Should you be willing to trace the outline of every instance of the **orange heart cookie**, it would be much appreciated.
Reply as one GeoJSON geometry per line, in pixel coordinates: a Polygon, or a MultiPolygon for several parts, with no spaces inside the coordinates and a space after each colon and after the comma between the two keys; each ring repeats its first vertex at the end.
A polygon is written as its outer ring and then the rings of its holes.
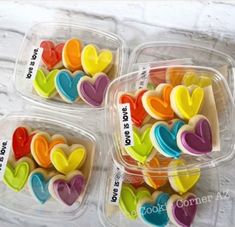
{"type": "Polygon", "coordinates": [[[72,38],[65,43],[62,54],[63,65],[68,69],[73,72],[77,70],[78,70],[82,69],[81,56],[82,49],[82,45],[81,41],[75,38],[72,38]]]}
{"type": "Polygon", "coordinates": [[[178,85],[181,85],[182,83],[182,81],[187,69],[180,67],[169,67],[166,71],[166,82],[171,84],[174,87],[178,85]]]}
{"type": "Polygon", "coordinates": [[[61,144],[65,144],[67,142],[64,136],[57,134],[50,136],[48,133],[44,132],[37,132],[39,133],[35,134],[32,140],[31,145],[31,152],[33,157],[39,166],[46,168],[50,167],[51,163],[50,157],[50,153],[52,149],[55,145],[61,144]]]}
{"type": "Polygon", "coordinates": [[[143,95],[142,100],[143,105],[147,113],[154,118],[158,120],[174,119],[174,112],[171,107],[170,102],[170,95],[173,88],[172,85],[163,83],[164,84],[159,84],[156,89],[157,90],[151,91],[153,90],[148,91],[143,95]]]}
{"type": "MultiPolygon", "coordinates": [[[[143,169],[143,174],[145,182],[151,187],[155,189],[157,189],[162,186],[166,184],[168,180],[167,170],[165,171],[159,172],[161,171],[154,173],[150,171],[144,170],[143,169]]],[[[160,162],[157,156],[153,156],[155,157],[149,162],[148,162],[145,164],[148,169],[154,169],[163,168],[168,166],[171,160],[167,158],[163,160],[160,162]]]]}

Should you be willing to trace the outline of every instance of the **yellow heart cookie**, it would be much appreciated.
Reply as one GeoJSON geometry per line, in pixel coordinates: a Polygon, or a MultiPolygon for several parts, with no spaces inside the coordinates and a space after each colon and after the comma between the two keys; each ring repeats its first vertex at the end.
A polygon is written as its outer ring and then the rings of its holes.
{"type": "Polygon", "coordinates": [[[202,88],[205,87],[212,85],[212,81],[210,77],[205,73],[198,73],[194,71],[192,71],[185,73],[185,74],[183,78],[182,83],[186,86],[196,85],[202,88]]]}
{"type": "Polygon", "coordinates": [[[173,189],[180,194],[182,194],[186,192],[190,189],[196,184],[200,177],[200,170],[201,169],[197,168],[191,170],[187,170],[184,160],[180,159],[176,160],[172,160],[168,167],[170,170],[170,172],[168,172],[168,176],[170,184],[173,189]]]}
{"type": "Polygon", "coordinates": [[[82,56],[81,58],[82,62],[82,66],[85,72],[90,75],[93,76],[98,73],[102,72],[107,73],[110,69],[112,65],[113,59],[113,55],[111,51],[109,50],[101,50],[99,51],[97,47],[94,45],[90,44],[86,46],[85,46],[82,52],[82,56]]]}
{"type": "Polygon", "coordinates": [[[56,169],[58,171],[64,174],[67,174],[72,171],[81,168],[86,158],[86,148],[81,145],[77,144],[73,144],[73,145],[69,147],[68,145],[63,144],[59,144],[54,147],[51,151],[50,157],[52,163],[56,169]]]}
{"type": "Polygon", "coordinates": [[[196,86],[191,87],[187,87],[183,85],[179,85],[175,87],[174,87],[172,91],[170,96],[171,106],[174,111],[179,117],[183,119],[188,120],[200,112],[204,99],[204,89],[200,87],[196,86]]]}

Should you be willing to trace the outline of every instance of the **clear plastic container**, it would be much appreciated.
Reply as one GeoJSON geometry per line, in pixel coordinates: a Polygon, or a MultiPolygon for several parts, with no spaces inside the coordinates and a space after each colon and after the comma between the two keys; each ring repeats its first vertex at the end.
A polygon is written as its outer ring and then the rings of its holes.
{"type": "MultiPolygon", "coordinates": [[[[124,58],[124,43],[122,39],[116,35],[111,33],[84,26],[74,24],[58,23],[43,23],[35,24],[26,34],[24,38],[15,68],[14,74],[15,76],[15,86],[17,90],[23,97],[37,105],[53,110],[58,110],[66,112],[87,111],[91,110],[93,108],[80,100],[73,103],[67,103],[57,95],[51,99],[46,99],[39,96],[34,90],[32,80],[27,78],[28,68],[28,63],[32,56],[32,52],[35,47],[39,47],[42,40],[51,40],[56,44],[67,41],[72,38],[76,38],[82,41],[83,45],[92,44],[96,45],[100,49],[109,49],[113,54],[114,58],[112,67],[107,74],[111,81],[122,74],[124,58]]],[[[38,67],[42,67],[42,61],[41,60],[38,67]]],[[[104,107],[99,107],[95,109],[101,109],[104,107]]]]}
{"type": "MultiPolygon", "coordinates": [[[[195,193],[198,203],[196,215],[191,226],[196,226],[198,227],[207,226],[211,227],[216,226],[217,217],[220,204],[221,200],[226,199],[224,192],[220,191],[218,170],[216,169],[209,169],[202,172],[200,178],[196,184],[188,192],[195,193]],[[219,195],[223,195],[222,197],[219,195]]],[[[99,205],[98,209],[99,217],[103,226],[126,226],[130,227],[135,226],[151,226],[144,223],[140,218],[140,214],[138,212],[138,217],[134,220],[128,219],[123,213],[120,209],[119,204],[111,204],[109,196],[113,189],[112,183],[113,179],[112,168],[116,165],[109,159],[105,168],[102,175],[102,179],[105,183],[100,187],[100,192],[99,205]]],[[[132,184],[134,178],[139,176],[137,175],[133,175],[129,172],[124,169],[122,173],[123,179],[122,186],[125,184],[132,184]]],[[[170,187],[169,182],[163,186],[157,189],[159,191],[168,193],[170,196],[177,193],[170,187]]],[[[151,194],[156,190],[147,185],[148,184],[144,183],[134,188],[144,187],[148,189],[151,194]]],[[[175,226],[171,221],[165,226],[175,226]]],[[[161,179],[156,177],[155,180],[161,179]]]]}
{"type": "MultiPolygon", "coordinates": [[[[220,146],[215,151],[199,156],[194,156],[183,153],[181,157],[187,161],[187,169],[193,169],[196,167],[203,169],[211,168],[220,165],[220,164],[232,159],[234,156],[234,106],[231,93],[227,84],[223,76],[217,71],[211,68],[196,66],[184,66],[167,66],[152,68],[151,67],[148,76],[150,75],[152,81],[166,75],[167,70],[175,70],[174,78],[187,71],[193,70],[198,73],[206,74],[211,79],[212,85],[212,92],[214,97],[215,103],[214,107],[216,108],[218,117],[218,126],[216,131],[220,141],[220,146]]],[[[137,90],[136,85],[141,79],[140,75],[142,74],[144,70],[133,72],[116,79],[109,87],[106,97],[106,129],[108,133],[111,133],[111,139],[108,140],[110,146],[116,147],[112,150],[111,154],[115,164],[121,168],[127,168],[136,171],[143,171],[147,169],[145,165],[138,163],[127,163],[123,157],[126,153],[124,149],[121,130],[120,131],[119,100],[120,94],[125,93],[133,93],[137,90]]],[[[157,168],[150,168],[150,172],[169,172],[170,170],[165,167],[161,167],[157,168]]],[[[158,121],[151,118],[148,122],[142,125],[149,123],[152,124],[158,121]]],[[[213,109],[208,110],[205,104],[203,112],[213,112],[213,109]]],[[[165,81],[161,79],[161,83],[165,81]]],[[[154,90],[154,84],[152,83],[154,90]]],[[[167,159],[165,156],[163,159],[167,159]]]]}
{"type": "MultiPolygon", "coordinates": [[[[161,62],[178,59],[178,61],[190,61],[194,65],[198,65],[207,67],[211,67],[217,69],[224,76],[227,81],[232,94],[234,93],[234,81],[233,74],[234,76],[235,63],[233,58],[226,54],[221,51],[214,49],[204,47],[197,44],[196,45],[192,44],[181,43],[169,41],[168,42],[164,42],[149,42],[141,44],[134,48],[131,54],[128,68],[128,72],[136,71],[140,65],[148,63],[156,63],[161,62]]],[[[183,64],[182,62],[178,64],[183,64]]]]}
{"type": "MultiPolygon", "coordinates": [[[[51,135],[58,134],[62,135],[67,139],[67,143],[69,146],[73,144],[79,144],[85,147],[87,153],[86,158],[79,170],[84,175],[85,182],[83,190],[77,200],[70,206],[63,204],[51,197],[43,204],[40,204],[32,195],[29,190],[28,179],[24,187],[20,192],[16,192],[7,187],[3,182],[0,182],[1,197],[0,202],[0,207],[5,210],[21,215],[32,218],[47,220],[64,220],[77,218],[83,213],[85,208],[84,204],[88,197],[92,187],[94,186],[94,182],[92,173],[94,161],[99,159],[99,149],[97,143],[96,138],[88,132],[65,121],[48,116],[37,114],[29,114],[13,113],[2,118],[0,122],[1,130],[0,129],[1,139],[5,139],[12,141],[13,133],[18,126],[27,126],[35,130],[46,132],[51,135]]],[[[52,173],[63,174],[56,171],[56,169],[52,166],[45,169],[52,173]]],[[[8,160],[14,159],[12,147],[11,145],[10,155],[8,160]]],[[[39,168],[35,161],[35,168],[39,168]]],[[[34,160],[30,154],[28,157],[34,160]]]]}

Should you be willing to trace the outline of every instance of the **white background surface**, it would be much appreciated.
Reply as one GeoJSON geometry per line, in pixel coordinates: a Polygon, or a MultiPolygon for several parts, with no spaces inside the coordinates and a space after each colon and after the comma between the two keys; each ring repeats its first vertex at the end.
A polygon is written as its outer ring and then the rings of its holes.
{"type": "MultiPolygon", "coordinates": [[[[226,45],[231,55],[235,54],[235,49],[229,48],[234,39],[235,27],[235,2],[229,1],[225,2],[221,1],[210,2],[202,1],[152,1],[148,2],[134,1],[127,2],[97,1],[92,2],[88,1],[11,1],[0,1],[0,114],[2,115],[12,110],[22,109],[26,104],[15,92],[12,86],[12,80],[14,64],[24,34],[32,24],[37,22],[59,20],[74,21],[77,23],[89,23],[94,24],[102,28],[108,28],[110,31],[122,34],[124,39],[131,40],[131,34],[122,33],[126,20],[143,22],[157,25],[159,28],[164,27],[170,27],[173,33],[175,30],[184,32],[185,30],[198,31],[216,36],[227,40],[226,45]],[[86,18],[90,18],[88,22],[86,18]]],[[[100,226],[96,212],[97,206],[97,191],[87,205],[87,210],[82,219],[66,223],[47,223],[25,220],[14,215],[2,212],[0,226],[58,226],[63,226],[67,225],[74,226],[100,226]]],[[[220,184],[223,190],[230,189],[230,199],[222,202],[218,218],[218,226],[224,227],[235,226],[234,215],[235,217],[235,173],[234,162],[220,168],[220,184]]],[[[136,43],[145,39],[143,33],[143,37],[136,37],[136,43]]],[[[197,34],[192,31],[192,37],[188,38],[193,40],[197,34]]],[[[100,175],[101,169],[96,167],[96,170],[100,175]]]]}

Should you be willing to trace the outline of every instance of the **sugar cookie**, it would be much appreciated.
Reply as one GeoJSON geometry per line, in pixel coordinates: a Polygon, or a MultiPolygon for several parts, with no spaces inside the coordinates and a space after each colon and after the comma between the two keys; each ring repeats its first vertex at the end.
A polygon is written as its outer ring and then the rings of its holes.
{"type": "Polygon", "coordinates": [[[79,97],[78,91],[77,89],[77,85],[81,78],[85,75],[83,71],[77,71],[72,74],[67,70],[60,70],[57,74],[55,78],[55,85],[57,90],[59,94],[63,100],[69,103],[72,103],[76,101],[79,97]]]}
{"type": "Polygon", "coordinates": [[[185,153],[197,156],[201,155],[206,154],[212,151],[212,132],[209,120],[205,117],[202,115],[197,115],[190,119],[188,124],[183,126],[179,131],[177,135],[177,144],[181,151],[185,153]]]}
{"type": "Polygon", "coordinates": [[[142,98],[143,105],[148,114],[151,116],[155,119],[160,120],[173,119],[174,117],[174,112],[172,108],[171,109],[170,99],[170,95],[173,87],[169,84],[159,84],[154,91],[152,90],[145,92],[142,98]]]}
{"type": "Polygon", "coordinates": [[[69,173],[69,174],[65,176],[60,174],[55,176],[50,179],[48,187],[50,193],[52,197],[63,204],[68,205],[66,206],[71,206],[76,202],[83,192],[85,188],[86,181],[83,175],[80,171],[76,170],[69,173]]]}
{"type": "Polygon", "coordinates": [[[3,182],[10,188],[14,191],[17,192],[21,191],[24,187],[28,179],[28,177],[30,173],[34,168],[34,163],[31,159],[27,157],[24,157],[15,162],[15,161],[12,160],[7,163],[3,179],[3,182]]]}
{"type": "Polygon", "coordinates": [[[83,48],[81,60],[82,62],[82,66],[85,72],[89,75],[93,76],[101,72],[106,73],[111,69],[113,61],[113,55],[111,51],[109,50],[99,50],[95,45],[91,44],[87,45],[83,48]]]}
{"type": "Polygon", "coordinates": [[[32,195],[39,203],[43,204],[48,200],[49,200],[51,196],[48,189],[49,179],[56,174],[55,171],[48,171],[48,173],[45,169],[39,168],[37,168],[32,171],[28,179],[28,184],[30,191],[30,192],[32,195]]]}
{"type": "Polygon", "coordinates": [[[135,160],[141,163],[145,163],[146,161],[151,159],[155,154],[152,143],[150,137],[151,125],[149,125],[147,124],[141,128],[133,127],[133,131],[134,145],[132,146],[125,147],[126,152],[135,160]]]}
{"type": "Polygon", "coordinates": [[[169,221],[169,220],[166,209],[166,205],[169,198],[169,194],[158,191],[155,191],[150,198],[148,197],[143,198],[138,202],[137,207],[138,215],[142,221],[148,225],[157,226],[162,227],[167,225],[169,221]]]}
{"type": "Polygon", "coordinates": [[[205,73],[193,72],[193,71],[191,72],[186,72],[184,75],[182,82],[183,85],[187,86],[196,85],[202,88],[212,85],[212,81],[210,77],[205,73]]]}
{"type": "Polygon", "coordinates": [[[62,54],[63,65],[68,69],[73,72],[74,71],[83,69],[82,68],[81,58],[82,46],[82,42],[79,40],[75,38],[72,38],[65,43],[62,54]]]}
{"type": "Polygon", "coordinates": [[[175,194],[171,196],[167,203],[167,213],[169,218],[172,223],[178,227],[190,227],[192,224],[194,220],[197,210],[197,196],[192,193],[187,193],[183,196],[180,196],[175,194]]]}
{"type": "Polygon", "coordinates": [[[22,126],[24,125],[17,127],[14,132],[12,138],[12,148],[14,155],[15,159],[17,160],[21,158],[30,154],[31,152],[30,146],[31,144],[32,139],[36,132],[32,132],[31,128],[27,127],[29,126],[22,126]]]}
{"type": "Polygon", "coordinates": [[[171,93],[170,98],[171,102],[171,106],[174,111],[179,117],[183,119],[188,120],[194,116],[199,113],[202,107],[204,99],[204,92],[203,88],[196,86],[189,87],[189,88],[183,85],[179,85],[175,87],[174,87],[171,93]]]}
{"type": "Polygon", "coordinates": [[[38,95],[44,98],[50,98],[54,97],[57,93],[54,81],[58,71],[57,69],[51,70],[53,71],[47,72],[47,71],[42,69],[38,69],[34,80],[33,81],[33,86],[38,95]]]}
{"type": "Polygon", "coordinates": [[[144,94],[147,90],[143,89],[139,89],[141,90],[137,90],[135,94],[127,93],[122,94],[119,98],[119,103],[123,104],[125,103],[129,103],[130,107],[132,121],[137,127],[141,127],[144,122],[148,119],[148,114],[144,108],[143,106],[142,99],[142,98],[144,94]]]}
{"type": "Polygon", "coordinates": [[[168,177],[171,187],[177,192],[182,195],[184,193],[191,189],[197,182],[200,178],[200,170],[199,168],[195,168],[190,170],[188,170],[184,160],[180,159],[178,160],[172,160],[168,167],[169,171],[168,173],[168,177]]]}
{"type": "Polygon", "coordinates": [[[110,80],[106,74],[104,73],[98,73],[92,78],[91,78],[87,76],[82,77],[79,82],[77,87],[79,95],[83,100],[83,101],[92,106],[99,107],[103,104],[104,99],[106,91],[110,82],[110,80]]]}
{"type": "Polygon", "coordinates": [[[53,147],[50,154],[50,159],[53,165],[57,171],[63,173],[63,174],[67,174],[72,171],[81,168],[86,159],[86,151],[85,147],[79,144],[73,144],[73,145],[69,147],[68,145],[64,144],[60,144],[53,147]]]}
{"type": "Polygon", "coordinates": [[[156,150],[166,157],[178,158],[181,154],[181,151],[177,145],[177,135],[179,130],[185,123],[181,120],[175,119],[170,122],[170,124],[166,122],[162,121],[159,121],[154,124],[151,129],[150,135],[150,139],[152,143],[156,150]]]}
{"type": "Polygon", "coordinates": [[[133,220],[137,218],[138,217],[137,210],[137,205],[138,201],[142,199],[142,198],[151,197],[151,195],[147,188],[143,187],[136,189],[131,185],[129,184],[123,184],[122,186],[119,203],[119,207],[123,214],[129,219],[133,220]]]}
{"type": "Polygon", "coordinates": [[[170,159],[166,159],[160,163],[157,156],[155,155],[150,161],[145,164],[145,167],[149,169],[143,169],[143,175],[145,183],[147,184],[151,187],[155,189],[157,189],[162,186],[165,185],[168,181],[168,179],[167,172],[162,171],[161,173],[160,171],[155,173],[154,174],[153,169],[155,170],[161,168],[167,167],[170,161],[170,159]]]}
{"type": "Polygon", "coordinates": [[[64,43],[60,43],[56,45],[51,41],[50,40],[46,40],[41,42],[40,47],[43,48],[42,59],[42,60],[44,64],[48,69],[49,70],[57,68],[61,68],[62,66],[62,53],[64,45],[64,43]]]}
{"type": "Polygon", "coordinates": [[[57,134],[50,136],[48,133],[44,132],[39,132],[34,135],[34,136],[31,143],[31,153],[34,159],[40,167],[49,168],[51,165],[50,154],[53,147],[58,144],[64,144],[67,142],[64,136],[57,134]]]}

